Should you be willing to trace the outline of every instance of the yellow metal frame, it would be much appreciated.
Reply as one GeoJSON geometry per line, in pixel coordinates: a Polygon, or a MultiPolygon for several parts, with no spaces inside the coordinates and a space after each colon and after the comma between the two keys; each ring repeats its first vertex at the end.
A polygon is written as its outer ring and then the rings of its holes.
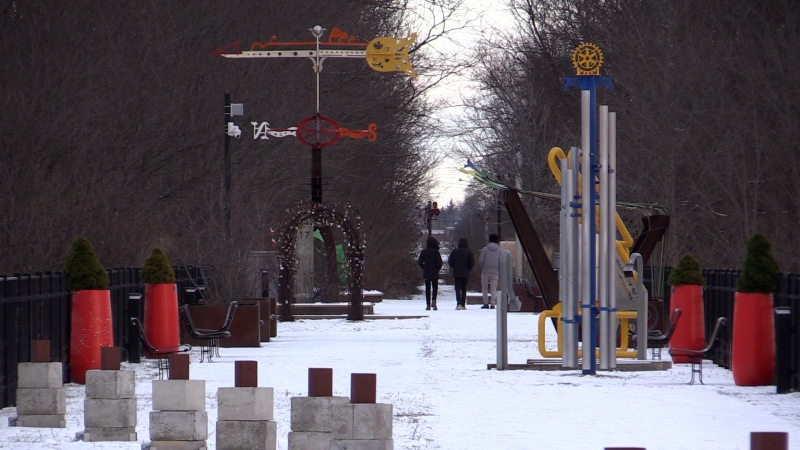
{"type": "MultiPolygon", "coordinates": [[[[563,356],[562,341],[563,336],[562,332],[561,309],[562,303],[558,303],[553,309],[544,311],[539,315],[538,330],[538,350],[542,357],[549,358],[559,358],[563,356]],[[557,322],[557,350],[546,350],[546,344],[545,323],[548,318],[556,318],[557,322]]],[[[619,311],[615,314],[620,321],[620,346],[615,351],[616,357],[625,358],[637,358],[638,354],[636,350],[629,350],[628,326],[631,319],[636,319],[637,315],[637,311],[619,311]]],[[[578,349],[578,357],[582,358],[582,349],[578,349]]],[[[599,359],[599,348],[595,352],[595,357],[599,359]]]]}

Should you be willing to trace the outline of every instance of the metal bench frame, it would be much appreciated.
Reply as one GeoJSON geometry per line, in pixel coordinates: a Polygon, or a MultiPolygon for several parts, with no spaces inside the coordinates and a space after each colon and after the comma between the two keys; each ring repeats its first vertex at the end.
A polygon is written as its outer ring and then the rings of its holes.
{"type": "Polygon", "coordinates": [[[169,376],[169,354],[186,353],[191,351],[192,346],[188,344],[180,344],[176,346],[161,348],[157,348],[153,346],[145,334],[143,325],[136,316],[130,318],[130,323],[138,329],[138,337],[145,349],[150,355],[154,355],[158,363],[159,379],[163,379],[165,373],[169,376]]]}
{"type": "Polygon", "coordinates": [[[689,384],[692,385],[695,381],[695,374],[699,374],[699,380],[700,384],[704,384],[703,379],[703,374],[702,370],[703,364],[703,360],[707,353],[711,350],[718,340],[718,335],[719,329],[727,323],[727,319],[724,317],[719,317],[716,322],[714,329],[707,345],[704,349],[696,350],[692,349],[670,348],[669,352],[671,356],[677,356],[688,357],[690,360],[692,368],[692,376],[689,384]]]}
{"type": "Polygon", "coordinates": [[[203,362],[207,358],[209,362],[213,362],[212,356],[220,357],[219,352],[220,339],[226,338],[232,336],[229,330],[233,320],[234,314],[238,306],[237,301],[232,301],[229,305],[224,323],[221,328],[215,330],[209,329],[199,329],[195,327],[194,322],[189,311],[188,305],[181,306],[180,311],[184,323],[191,337],[200,341],[200,362],[203,362]]]}

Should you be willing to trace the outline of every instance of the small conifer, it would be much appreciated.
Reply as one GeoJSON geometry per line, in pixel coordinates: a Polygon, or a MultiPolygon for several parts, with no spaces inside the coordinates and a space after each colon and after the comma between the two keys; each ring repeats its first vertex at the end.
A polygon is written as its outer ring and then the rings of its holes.
{"type": "Polygon", "coordinates": [[[99,262],[91,244],[86,238],[78,237],[72,244],[71,250],[67,256],[65,266],[65,273],[67,280],[67,287],[70,291],[85,290],[104,290],[109,289],[110,280],[107,272],[99,262]]]}
{"type": "Polygon", "coordinates": [[[176,279],[174,271],[165,254],[159,247],[155,247],[150,255],[145,262],[140,274],[141,280],[148,284],[162,284],[175,283],[176,279]]]}
{"type": "Polygon", "coordinates": [[[681,259],[677,267],[671,271],[668,280],[668,284],[671,286],[696,285],[704,286],[706,282],[699,262],[691,253],[686,253],[681,259]]]}
{"type": "Polygon", "coordinates": [[[762,233],[756,233],[747,241],[747,252],[744,261],[740,277],[737,281],[736,288],[737,292],[746,293],[774,293],[777,289],[777,275],[779,268],[778,264],[772,253],[770,241],[762,233]]]}

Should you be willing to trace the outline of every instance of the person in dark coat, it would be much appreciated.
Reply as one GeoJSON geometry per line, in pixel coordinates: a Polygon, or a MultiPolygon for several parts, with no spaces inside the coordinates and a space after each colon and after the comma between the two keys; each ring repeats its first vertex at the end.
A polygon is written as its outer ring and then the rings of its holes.
{"type": "Polygon", "coordinates": [[[443,263],[439,249],[439,241],[432,236],[428,236],[426,246],[420,253],[418,260],[418,265],[423,269],[423,276],[425,283],[426,305],[426,310],[437,310],[437,298],[439,273],[442,267],[443,263]]]}
{"type": "Polygon", "coordinates": [[[452,270],[455,288],[457,304],[456,310],[466,310],[466,301],[467,285],[469,274],[475,264],[475,260],[473,255],[469,248],[467,238],[460,238],[456,248],[449,254],[448,263],[452,270]]]}

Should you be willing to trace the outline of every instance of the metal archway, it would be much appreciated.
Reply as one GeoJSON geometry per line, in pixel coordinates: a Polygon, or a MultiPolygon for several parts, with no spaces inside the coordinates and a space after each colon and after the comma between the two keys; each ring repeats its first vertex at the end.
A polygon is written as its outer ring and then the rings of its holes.
{"type": "Polygon", "coordinates": [[[296,248],[296,234],[302,224],[311,224],[317,227],[336,226],[341,229],[344,239],[344,251],[348,264],[350,289],[350,304],[348,320],[363,320],[362,297],[364,257],[364,242],[361,219],[357,211],[347,203],[343,205],[302,201],[289,208],[280,223],[278,241],[278,259],[279,263],[278,284],[278,300],[282,305],[282,321],[294,320],[291,311],[291,305],[294,301],[294,285],[297,271],[296,248]]]}

